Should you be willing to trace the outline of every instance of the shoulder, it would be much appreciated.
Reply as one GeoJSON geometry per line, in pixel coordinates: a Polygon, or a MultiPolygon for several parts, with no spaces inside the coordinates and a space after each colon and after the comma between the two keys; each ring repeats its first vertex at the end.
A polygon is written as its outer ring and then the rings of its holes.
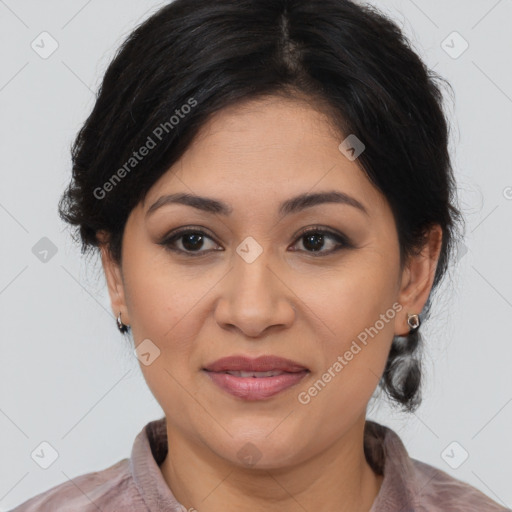
{"type": "Polygon", "coordinates": [[[453,477],[444,471],[415,459],[411,458],[410,460],[414,469],[414,499],[420,511],[439,512],[443,511],[458,512],[508,512],[512,510],[500,504],[468,483],[453,477]]]}
{"type": "Polygon", "coordinates": [[[376,473],[385,476],[371,512],[394,512],[399,510],[410,512],[512,512],[512,510],[499,503],[500,499],[496,496],[496,501],[468,483],[451,476],[446,472],[431,465],[410,457],[404,444],[398,434],[388,427],[367,419],[365,428],[364,447],[368,462],[376,473]]]}
{"type": "Polygon", "coordinates": [[[10,512],[61,512],[73,510],[75,512],[93,512],[114,510],[118,511],[129,510],[147,510],[138,492],[131,475],[129,459],[124,459],[103,470],[77,476],[31,498],[15,508],[10,512]],[[133,506],[140,503],[142,509],[133,506]]]}

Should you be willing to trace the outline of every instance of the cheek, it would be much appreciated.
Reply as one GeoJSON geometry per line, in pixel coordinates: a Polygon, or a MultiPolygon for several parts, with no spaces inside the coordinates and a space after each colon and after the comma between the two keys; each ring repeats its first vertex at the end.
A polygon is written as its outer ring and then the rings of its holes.
{"type": "Polygon", "coordinates": [[[172,264],[170,256],[162,249],[148,242],[138,244],[129,251],[130,246],[127,242],[127,256],[124,264],[125,270],[125,290],[127,306],[129,310],[133,333],[136,341],[143,338],[153,338],[162,342],[171,338],[182,340],[181,332],[186,339],[191,336],[190,332],[183,332],[199,303],[201,296],[205,294],[211,286],[209,276],[204,279],[195,279],[185,267],[172,264]]]}
{"type": "Polygon", "coordinates": [[[396,263],[392,257],[381,257],[377,251],[367,250],[356,255],[334,274],[318,280],[316,288],[309,286],[303,280],[303,288],[296,293],[307,296],[305,303],[318,319],[317,326],[324,334],[317,338],[321,348],[323,366],[319,370],[318,396],[322,395],[317,405],[324,404],[327,408],[331,400],[342,408],[348,404],[365,403],[374,391],[385,365],[394,333],[394,324],[397,312],[402,307],[396,302],[397,292],[396,282],[398,277],[396,263]],[[327,383],[323,392],[323,383],[327,383]]]}
{"type": "Polygon", "coordinates": [[[183,389],[192,389],[193,354],[196,350],[204,315],[202,298],[213,285],[207,280],[192,279],[162,257],[155,258],[153,250],[144,250],[139,247],[125,260],[125,289],[127,305],[129,310],[133,337],[136,347],[145,340],[150,340],[156,347],[155,351],[158,355],[150,364],[145,365],[141,359],[140,367],[147,385],[162,408],[167,411],[174,409],[182,411],[190,407],[190,397],[183,389]]]}
{"type": "MultiPolygon", "coordinates": [[[[368,248],[352,254],[344,260],[342,265],[321,275],[317,273],[309,277],[298,277],[294,284],[294,291],[302,300],[305,314],[316,318],[327,340],[338,340],[343,344],[356,337],[367,328],[372,326],[388,311],[388,317],[394,317],[395,312],[392,307],[397,297],[397,261],[393,257],[381,256],[378,251],[368,248]]],[[[384,326],[379,322],[378,327],[386,336],[395,329],[389,320],[384,326]]]]}

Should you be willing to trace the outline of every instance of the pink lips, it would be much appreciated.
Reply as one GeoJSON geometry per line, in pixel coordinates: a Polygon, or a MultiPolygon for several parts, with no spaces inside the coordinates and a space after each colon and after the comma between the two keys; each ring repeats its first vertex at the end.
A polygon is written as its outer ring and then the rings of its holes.
{"type": "Polygon", "coordinates": [[[232,356],[220,359],[208,365],[203,369],[216,385],[225,391],[235,396],[248,400],[260,400],[268,398],[281,392],[296,384],[308,374],[309,370],[300,364],[290,360],[274,356],[261,356],[255,359],[242,356],[232,356]],[[271,372],[275,375],[260,375],[264,372],[271,372]],[[226,372],[234,372],[234,375],[226,372]]]}

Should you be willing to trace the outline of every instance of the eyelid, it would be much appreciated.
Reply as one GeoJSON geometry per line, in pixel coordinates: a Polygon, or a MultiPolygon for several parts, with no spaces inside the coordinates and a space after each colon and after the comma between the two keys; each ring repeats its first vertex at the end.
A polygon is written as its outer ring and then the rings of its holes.
{"type": "Polygon", "coordinates": [[[186,226],[183,226],[174,230],[172,230],[162,237],[163,242],[164,241],[182,234],[192,232],[197,233],[201,233],[206,235],[214,240],[215,238],[208,229],[201,226],[190,225],[186,226]]]}

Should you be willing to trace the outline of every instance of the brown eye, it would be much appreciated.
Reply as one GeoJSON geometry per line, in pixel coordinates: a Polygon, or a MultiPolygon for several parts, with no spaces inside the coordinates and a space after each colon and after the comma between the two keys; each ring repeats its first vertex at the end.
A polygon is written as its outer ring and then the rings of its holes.
{"type": "MultiPolygon", "coordinates": [[[[165,247],[166,249],[192,257],[205,255],[213,251],[217,251],[221,250],[214,240],[203,231],[189,228],[180,230],[167,236],[159,244],[165,247]]],[[[343,248],[348,248],[352,246],[345,236],[324,229],[314,228],[302,232],[296,240],[295,245],[302,241],[302,247],[297,250],[308,253],[313,256],[319,256],[331,254],[343,248]]]]}
{"type": "Polygon", "coordinates": [[[296,243],[302,240],[303,251],[310,253],[317,253],[321,255],[330,254],[350,245],[346,237],[336,233],[316,228],[310,229],[301,233],[296,243]],[[327,250],[321,250],[327,247],[327,250]]]}
{"type": "Polygon", "coordinates": [[[186,234],[179,236],[182,241],[182,246],[188,251],[195,251],[202,248],[204,244],[204,235],[199,233],[192,233],[186,234]]]}
{"type": "Polygon", "coordinates": [[[198,256],[203,255],[213,250],[219,250],[217,245],[212,238],[202,231],[197,230],[185,229],[166,237],[160,244],[166,248],[173,251],[186,254],[192,256],[198,256]],[[208,241],[210,241],[210,245],[214,247],[208,247],[208,241]],[[201,250],[206,248],[208,250],[201,250]]]}

